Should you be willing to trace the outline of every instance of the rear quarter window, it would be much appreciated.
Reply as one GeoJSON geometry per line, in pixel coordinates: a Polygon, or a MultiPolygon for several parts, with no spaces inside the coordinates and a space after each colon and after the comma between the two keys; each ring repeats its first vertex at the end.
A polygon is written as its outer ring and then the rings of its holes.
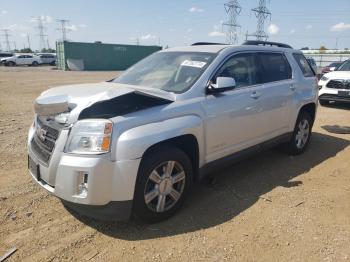
{"type": "Polygon", "coordinates": [[[301,54],[296,54],[296,52],[293,56],[298,65],[302,72],[305,78],[306,77],[313,77],[315,76],[315,72],[313,70],[305,57],[301,54]]]}

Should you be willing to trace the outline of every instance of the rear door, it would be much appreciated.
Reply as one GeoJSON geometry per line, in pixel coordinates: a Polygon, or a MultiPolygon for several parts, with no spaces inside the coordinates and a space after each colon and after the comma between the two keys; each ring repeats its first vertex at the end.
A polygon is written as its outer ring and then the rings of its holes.
{"type": "Polygon", "coordinates": [[[259,106],[261,109],[261,115],[259,116],[261,129],[263,134],[263,141],[277,136],[287,132],[289,127],[289,118],[292,100],[296,88],[297,88],[295,80],[292,79],[292,69],[283,52],[260,52],[257,54],[261,69],[261,79],[263,83],[263,87],[261,91],[261,95],[258,100],[259,106]]]}
{"type": "Polygon", "coordinates": [[[26,55],[25,60],[26,58],[25,63],[27,65],[31,65],[33,63],[34,59],[35,58],[31,55],[26,55]]]}
{"type": "Polygon", "coordinates": [[[25,55],[19,55],[16,59],[16,64],[20,65],[24,65],[26,60],[25,55]]]}

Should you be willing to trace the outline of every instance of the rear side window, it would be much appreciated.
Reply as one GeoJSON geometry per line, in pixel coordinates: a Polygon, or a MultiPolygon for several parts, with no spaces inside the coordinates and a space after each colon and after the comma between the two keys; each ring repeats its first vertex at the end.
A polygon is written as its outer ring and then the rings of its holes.
{"type": "Polygon", "coordinates": [[[264,84],[265,83],[279,81],[289,79],[293,78],[292,77],[292,71],[290,66],[287,60],[283,54],[277,53],[259,53],[258,56],[262,67],[262,71],[261,78],[264,84]]]}
{"type": "Polygon", "coordinates": [[[299,66],[302,72],[305,77],[311,77],[315,76],[315,74],[313,70],[310,66],[307,60],[304,56],[305,55],[299,54],[293,54],[294,59],[295,59],[299,66]]]}

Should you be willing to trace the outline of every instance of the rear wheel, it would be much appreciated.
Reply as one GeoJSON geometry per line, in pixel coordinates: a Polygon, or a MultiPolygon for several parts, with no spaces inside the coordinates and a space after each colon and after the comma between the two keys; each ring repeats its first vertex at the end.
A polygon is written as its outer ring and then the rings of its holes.
{"type": "Polygon", "coordinates": [[[10,61],[5,64],[8,66],[16,66],[16,63],[12,61],[10,61]]]}
{"type": "Polygon", "coordinates": [[[33,61],[32,64],[32,66],[38,66],[38,62],[37,61],[33,61]]]}
{"type": "Polygon", "coordinates": [[[286,145],[287,152],[292,155],[298,155],[304,152],[306,149],[309,143],[311,135],[312,127],[312,120],[309,113],[302,111],[299,115],[297,120],[296,123],[291,139],[286,145]]]}
{"type": "Polygon", "coordinates": [[[142,161],[139,170],[135,190],[133,211],[136,216],[137,217],[147,222],[152,223],[163,220],[173,215],[182,205],[192,183],[192,168],[191,161],[185,153],[179,149],[174,147],[161,147],[156,150],[149,152],[142,161]]]}

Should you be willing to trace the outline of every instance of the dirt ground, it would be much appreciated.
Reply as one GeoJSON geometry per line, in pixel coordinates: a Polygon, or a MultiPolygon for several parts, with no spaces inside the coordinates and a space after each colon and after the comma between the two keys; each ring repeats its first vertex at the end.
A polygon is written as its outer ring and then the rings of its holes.
{"type": "Polygon", "coordinates": [[[318,114],[310,147],[306,153],[297,157],[290,157],[275,149],[260,154],[218,172],[214,183],[198,183],[182,209],[175,217],[158,224],[148,225],[139,222],[117,223],[106,223],[93,220],[68,212],[57,199],[47,193],[33,182],[27,172],[26,135],[33,118],[32,102],[39,94],[49,87],[65,84],[102,81],[112,78],[117,72],[60,72],[47,67],[31,68],[0,68],[0,257],[12,247],[17,247],[17,251],[7,261],[221,261],[350,261],[350,135],[348,131],[350,124],[350,106],[320,107],[318,114]],[[344,126],[338,129],[335,125],[344,126]]]}

